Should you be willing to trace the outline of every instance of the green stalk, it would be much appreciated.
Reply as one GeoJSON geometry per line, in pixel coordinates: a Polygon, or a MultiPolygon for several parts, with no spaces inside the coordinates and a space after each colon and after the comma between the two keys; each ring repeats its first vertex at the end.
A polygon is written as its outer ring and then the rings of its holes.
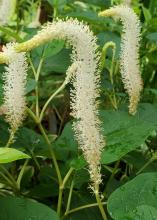
{"type": "Polygon", "coordinates": [[[59,188],[59,195],[58,200],[57,213],[60,218],[61,212],[62,200],[63,192],[65,185],[72,173],[74,169],[74,168],[71,167],[68,172],[64,178],[62,183],[59,188]]]}
{"type": "Polygon", "coordinates": [[[17,186],[20,191],[20,189],[21,181],[24,173],[27,165],[29,161],[29,159],[27,159],[23,165],[21,170],[20,170],[16,183],[17,181],[17,186]]]}
{"type": "Polygon", "coordinates": [[[49,148],[49,149],[53,162],[57,175],[59,183],[60,186],[62,183],[62,179],[58,164],[56,159],[55,154],[51,146],[51,144],[48,137],[45,132],[44,128],[42,126],[40,122],[38,125],[38,126],[41,132],[41,133],[43,136],[49,148]]]}
{"type": "MultiPolygon", "coordinates": [[[[70,210],[60,219],[62,220],[68,215],[79,211],[87,208],[90,208],[98,206],[98,203],[94,203],[92,204],[84,205],[70,210]]],[[[106,205],[106,202],[102,202],[102,205],[106,205]]]]}
{"type": "Polygon", "coordinates": [[[67,204],[66,210],[64,215],[68,215],[66,214],[69,213],[71,201],[74,184],[74,181],[72,180],[70,188],[69,193],[67,204]]]}
{"type": "Polygon", "coordinates": [[[136,174],[137,175],[138,175],[147,167],[155,160],[157,159],[157,152],[155,152],[153,156],[144,164],[136,174]]]}
{"type": "Polygon", "coordinates": [[[107,216],[103,207],[102,201],[101,201],[99,193],[99,185],[96,185],[95,188],[95,195],[98,206],[100,211],[103,218],[103,220],[108,220],[107,216]]]}
{"type": "Polygon", "coordinates": [[[71,74],[68,74],[65,79],[61,86],[52,94],[46,102],[41,111],[39,119],[40,123],[42,121],[44,113],[49,104],[56,96],[57,95],[63,90],[69,81],[71,76],[71,74]]]}
{"type": "MultiPolygon", "coordinates": [[[[104,68],[106,63],[106,58],[107,50],[111,47],[113,51],[112,58],[111,66],[109,71],[110,79],[112,86],[113,86],[114,82],[113,78],[114,66],[115,55],[116,49],[116,44],[114,42],[110,41],[108,42],[103,46],[100,62],[100,70],[101,72],[104,68]]],[[[115,108],[113,109],[117,109],[117,102],[115,93],[115,89],[113,88],[113,97],[109,95],[109,96],[112,106],[115,108]]]]}

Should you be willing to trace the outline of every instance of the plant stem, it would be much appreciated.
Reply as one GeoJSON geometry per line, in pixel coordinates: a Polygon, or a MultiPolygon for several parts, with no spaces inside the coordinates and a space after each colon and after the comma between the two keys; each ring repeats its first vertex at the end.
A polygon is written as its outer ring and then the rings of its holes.
{"type": "Polygon", "coordinates": [[[100,211],[103,218],[103,220],[108,220],[107,216],[106,215],[105,210],[104,210],[102,202],[99,195],[99,186],[98,183],[95,187],[95,195],[98,206],[100,211]]]}
{"type": "MultiPolygon", "coordinates": [[[[98,206],[98,203],[94,203],[92,204],[84,205],[70,210],[60,219],[62,220],[68,215],[75,212],[88,208],[94,207],[98,206]]],[[[102,205],[106,205],[106,202],[102,202],[102,205]]]]}
{"type": "Polygon", "coordinates": [[[43,107],[42,110],[40,114],[39,121],[41,122],[43,118],[44,113],[46,109],[49,104],[53,99],[57,94],[58,96],[58,92],[59,94],[65,87],[67,83],[68,83],[71,76],[71,74],[68,74],[66,78],[62,84],[49,98],[43,107]]]}
{"type": "Polygon", "coordinates": [[[63,192],[65,185],[72,173],[74,169],[74,168],[71,167],[64,178],[61,185],[60,184],[59,191],[58,204],[57,209],[57,213],[60,218],[61,213],[61,209],[62,201],[63,192]]]}
{"type": "Polygon", "coordinates": [[[41,132],[41,133],[43,136],[49,148],[49,149],[53,162],[57,175],[59,184],[60,186],[62,183],[62,179],[58,164],[56,159],[55,154],[51,146],[51,144],[47,135],[45,132],[44,128],[42,126],[40,122],[38,125],[38,126],[41,132]]]}
{"type": "Polygon", "coordinates": [[[33,63],[31,59],[30,55],[28,55],[28,59],[33,72],[34,76],[35,79],[36,77],[36,71],[33,63]]]}
{"type": "Polygon", "coordinates": [[[17,184],[14,178],[4,166],[0,166],[0,169],[2,169],[4,173],[0,172],[0,174],[12,187],[16,189],[17,192],[18,189],[17,184]],[[7,175],[4,174],[5,172],[6,174],[7,175]]]}
{"type": "MultiPolygon", "coordinates": [[[[114,66],[115,55],[116,49],[116,44],[114,42],[110,41],[106,43],[105,44],[103,47],[101,57],[100,63],[101,63],[100,67],[100,71],[102,71],[105,66],[106,60],[106,55],[108,48],[112,47],[113,48],[113,52],[111,66],[109,72],[110,79],[112,86],[113,86],[114,82],[113,78],[114,66]]],[[[113,99],[112,96],[109,96],[112,106],[113,104],[114,109],[117,109],[117,102],[115,94],[115,91],[114,86],[112,90],[113,92],[113,99]]]]}
{"type": "Polygon", "coordinates": [[[109,47],[112,47],[114,51],[116,50],[116,46],[114,42],[110,41],[106,43],[105,44],[103,47],[101,56],[100,63],[101,64],[100,67],[100,71],[102,71],[105,66],[106,60],[106,54],[109,47]]]}
{"type": "Polygon", "coordinates": [[[138,175],[148,166],[155,160],[157,159],[156,154],[156,153],[144,164],[136,174],[137,175],[138,175]]]}
{"type": "Polygon", "coordinates": [[[10,146],[13,142],[14,137],[13,133],[11,133],[7,142],[5,146],[5,148],[9,148],[10,146]]]}
{"type": "Polygon", "coordinates": [[[20,189],[21,181],[26,167],[29,161],[29,159],[27,159],[22,167],[22,169],[20,170],[16,183],[17,181],[17,186],[20,191],[20,189]]]}
{"type": "Polygon", "coordinates": [[[66,216],[68,212],[69,212],[70,208],[71,201],[74,184],[74,181],[72,180],[71,184],[68,198],[67,205],[65,213],[66,216]]]}
{"type": "Polygon", "coordinates": [[[28,108],[27,107],[27,111],[32,118],[38,126],[44,138],[46,143],[47,143],[49,149],[53,162],[57,175],[59,184],[60,186],[62,183],[62,179],[60,171],[58,165],[54,152],[51,146],[51,144],[47,135],[48,134],[46,134],[44,129],[39,121],[39,118],[28,108]]]}

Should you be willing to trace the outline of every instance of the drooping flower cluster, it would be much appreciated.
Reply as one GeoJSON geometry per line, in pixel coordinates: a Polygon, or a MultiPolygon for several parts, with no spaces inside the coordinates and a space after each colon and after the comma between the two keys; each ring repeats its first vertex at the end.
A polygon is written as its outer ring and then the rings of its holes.
{"type": "Polygon", "coordinates": [[[4,54],[8,59],[8,63],[6,67],[5,66],[4,79],[4,85],[3,90],[4,88],[4,103],[3,107],[5,108],[5,113],[7,122],[10,124],[10,131],[13,136],[14,134],[21,124],[24,118],[26,106],[25,93],[26,82],[27,66],[25,54],[24,52],[20,53],[15,52],[15,48],[14,50],[15,44],[13,43],[9,43],[3,48],[4,54]]]}
{"type": "Polygon", "coordinates": [[[0,25],[4,25],[7,24],[12,14],[12,13],[14,10],[16,4],[16,0],[0,0],[0,25]]]}
{"type": "Polygon", "coordinates": [[[140,31],[141,27],[140,26],[140,22],[137,16],[131,8],[125,5],[119,5],[121,6],[116,6],[105,11],[100,13],[101,16],[111,16],[115,18],[117,18],[121,20],[123,25],[123,31],[121,43],[121,72],[122,78],[125,88],[127,91],[129,95],[130,100],[129,111],[132,115],[136,113],[137,105],[139,101],[142,88],[142,80],[140,75],[139,56],[140,31]]]}
{"type": "Polygon", "coordinates": [[[68,69],[68,73],[73,71],[72,83],[73,81],[73,88],[71,91],[71,104],[72,114],[76,120],[73,125],[74,129],[79,145],[83,151],[85,159],[88,163],[91,180],[93,184],[98,184],[101,182],[100,167],[100,162],[101,152],[104,145],[103,138],[100,131],[100,122],[98,117],[97,102],[96,100],[99,96],[99,70],[98,72],[99,55],[97,49],[96,39],[91,31],[90,31],[88,26],[82,23],[77,20],[70,19],[65,21],[60,20],[50,23],[46,26],[35,36],[30,40],[16,47],[17,51],[28,51],[37,46],[43,43],[53,39],[65,39],[68,43],[72,45],[72,53],[71,57],[72,61],[72,67],[68,69]]]}

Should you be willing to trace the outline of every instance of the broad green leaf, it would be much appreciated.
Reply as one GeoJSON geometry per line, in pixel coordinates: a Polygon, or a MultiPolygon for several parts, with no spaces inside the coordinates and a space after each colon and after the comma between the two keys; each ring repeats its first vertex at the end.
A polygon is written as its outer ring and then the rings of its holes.
{"type": "Polygon", "coordinates": [[[0,215],[0,219],[12,220],[59,220],[59,218],[57,216],[56,212],[47,206],[30,199],[14,197],[3,197],[5,198],[0,198],[0,204],[1,210],[0,215]]]}
{"type": "MultiPolygon", "coordinates": [[[[143,118],[141,110],[135,115],[137,116],[130,116],[127,112],[119,110],[120,111],[114,111],[110,110],[112,111],[101,111],[101,119],[103,123],[104,135],[105,137],[106,135],[106,141],[107,145],[104,149],[102,153],[102,163],[107,164],[115,161],[121,158],[126,154],[129,152],[134,150],[144,143],[147,138],[155,128],[154,124],[147,121],[143,118]]],[[[154,117],[157,112],[157,108],[155,115],[154,113],[154,117]]],[[[142,113],[145,114],[145,111],[142,113]]]]}
{"type": "MultiPolygon", "coordinates": [[[[146,219],[146,216],[150,216],[149,215],[152,211],[153,213],[152,217],[157,211],[157,172],[153,172],[155,173],[147,173],[141,174],[132,180],[120,187],[112,193],[108,200],[108,204],[107,207],[110,214],[113,219],[118,220],[136,220],[134,219],[142,220],[146,219]],[[130,216],[134,216],[135,211],[136,212],[142,216],[139,218],[124,218],[129,215],[130,216]],[[147,208],[149,209],[144,211],[142,207],[143,205],[150,206],[154,209],[153,210],[149,207],[147,208]]],[[[155,220],[153,217],[147,219],[151,220],[155,220]]]]}
{"type": "Polygon", "coordinates": [[[7,163],[21,159],[30,158],[28,155],[18,150],[11,148],[0,148],[0,163],[7,163]]]}
{"type": "MultiPolygon", "coordinates": [[[[157,121],[156,117],[157,111],[157,107],[152,105],[146,104],[140,105],[140,107],[136,116],[130,116],[126,110],[119,110],[115,111],[111,110],[103,110],[100,112],[100,116],[102,123],[103,130],[103,134],[106,140],[106,144],[107,144],[102,153],[102,159],[101,161],[104,165],[118,160],[128,153],[136,149],[142,145],[149,136],[155,129],[157,125],[157,121]]],[[[65,127],[61,135],[57,140],[55,144],[56,146],[56,150],[58,154],[60,159],[67,160],[71,154],[72,158],[73,157],[72,161],[72,165],[78,169],[85,164],[82,157],[75,160],[74,157],[78,157],[78,147],[77,142],[74,137],[74,132],[73,132],[71,123],[68,123],[65,127]]]]}
{"type": "Polygon", "coordinates": [[[154,208],[154,207],[146,205],[142,205],[140,206],[139,206],[135,209],[127,214],[126,216],[119,220],[156,220],[157,216],[157,209],[154,208]]]}

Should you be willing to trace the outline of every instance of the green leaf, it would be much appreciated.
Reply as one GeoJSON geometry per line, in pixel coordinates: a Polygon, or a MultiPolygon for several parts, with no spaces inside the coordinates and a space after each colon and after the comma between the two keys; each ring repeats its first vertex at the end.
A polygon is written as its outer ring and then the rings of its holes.
{"type": "Polygon", "coordinates": [[[69,67],[71,63],[70,58],[70,50],[68,49],[64,49],[62,50],[57,54],[53,56],[47,58],[47,60],[46,58],[44,63],[43,66],[43,75],[44,75],[54,72],[61,73],[65,73],[68,68],[69,67]]]}
{"type": "Polygon", "coordinates": [[[0,215],[0,219],[12,220],[55,220],[59,220],[55,211],[51,209],[47,206],[30,199],[14,197],[3,197],[5,198],[0,198],[0,204],[1,210],[0,215]]]}
{"type": "MultiPolygon", "coordinates": [[[[102,153],[102,157],[101,164],[108,164],[118,160],[128,153],[136,149],[142,145],[149,136],[155,129],[157,125],[157,120],[156,116],[157,112],[157,106],[149,104],[142,104],[139,109],[135,116],[130,116],[126,110],[119,110],[115,111],[111,110],[101,110],[100,117],[102,122],[103,132],[102,132],[106,140],[107,145],[104,149],[102,153]]],[[[86,165],[86,164],[83,158],[77,159],[74,157],[78,157],[78,147],[77,142],[74,137],[74,132],[73,132],[71,123],[68,123],[65,127],[61,135],[57,140],[55,144],[56,145],[55,149],[59,158],[66,161],[69,157],[72,158],[71,165],[77,169],[79,169],[86,165]]]]}
{"type": "Polygon", "coordinates": [[[7,163],[21,159],[30,158],[28,155],[18,150],[11,148],[0,148],[0,163],[7,163]]]}
{"type": "Polygon", "coordinates": [[[134,210],[130,212],[125,216],[127,217],[124,217],[120,220],[156,220],[157,214],[157,209],[154,208],[154,207],[146,205],[143,205],[139,206],[134,210]]]}
{"type": "Polygon", "coordinates": [[[49,57],[55,55],[60,52],[63,48],[64,44],[64,41],[62,40],[54,40],[52,41],[51,41],[45,44],[40,46],[41,47],[38,47],[32,51],[32,56],[35,58],[41,58],[43,54],[44,51],[44,58],[48,58],[49,57]]]}
{"type": "Polygon", "coordinates": [[[26,89],[25,94],[27,94],[34,90],[37,84],[37,82],[33,79],[29,78],[27,81],[26,89]]]}
{"type": "MultiPolygon", "coordinates": [[[[145,142],[145,141],[148,137],[155,129],[155,121],[157,120],[151,121],[147,121],[146,117],[143,116],[146,114],[150,114],[148,113],[144,113],[146,112],[139,108],[139,112],[135,115],[137,116],[131,116],[125,111],[120,110],[116,111],[101,111],[101,119],[103,123],[104,135],[105,137],[106,135],[106,141],[107,145],[104,149],[102,153],[102,163],[107,164],[118,160],[123,157],[127,153],[136,149],[145,142]]],[[[148,117],[154,117],[157,113],[157,109],[156,107],[154,114],[148,117]]],[[[142,109],[142,104],[141,107],[142,109]]]]}
{"type": "Polygon", "coordinates": [[[107,207],[110,214],[113,219],[118,220],[136,220],[134,219],[141,220],[147,219],[151,220],[156,219],[152,217],[154,216],[157,211],[157,172],[153,172],[155,173],[145,173],[138,176],[124,185],[120,187],[112,193],[108,200],[108,204],[107,207]],[[145,217],[150,216],[150,213],[154,213],[153,214],[151,218],[147,218],[145,217]],[[149,206],[151,207],[145,207],[145,208],[149,208],[144,210],[143,204],[144,205],[149,206]],[[131,216],[135,216],[136,211],[138,214],[135,219],[131,216]],[[128,216],[130,218],[124,218],[128,216]],[[138,216],[139,214],[139,218],[137,218],[138,216]]]}
{"type": "Polygon", "coordinates": [[[70,164],[71,166],[77,170],[80,170],[81,169],[87,165],[87,163],[84,158],[82,154],[79,158],[75,159],[72,160],[70,164]]]}
{"type": "Polygon", "coordinates": [[[17,149],[22,149],[26,150],[30,152],[35,152],[33,153],[37,156],[46,156],[48,151],[48,148],[45,142],[45,141],[42,136],[33,130],[25,127],[24,127],[20,129],[17,134],[16,141],[14,142],[12,146],[17,149]]]}
{"type": "MultiPolygon", "coordinates": [[[[76,164],[74,160],[75,157],[75,160],[78,155],[78,146],[76,141],[74,137],[74,132],[72,128],[72,124],[71,123],[67,123],[60,137],[56,140],[54,149],[58,158],[61,160],[67,161],[67,160],[70,156],[72,158],[73,164],[76,168],[76,164]]],[[[78,163],[81,164],[83,163],[78,163]]]]}
{"type": "Polygon", "coordinates": [[[107,22],[111,20],[108,18],[98,17],[98,16],[97,12],[91,11],[93,10],[87,10],[89,11],[84,11],[78,12],[80,11],[71,12],[67,14],[66,15],[66,16],[76,18],[79,20],[83,20],[93,24],[105,26],[105,22],[107,21],[107,22]]]}

